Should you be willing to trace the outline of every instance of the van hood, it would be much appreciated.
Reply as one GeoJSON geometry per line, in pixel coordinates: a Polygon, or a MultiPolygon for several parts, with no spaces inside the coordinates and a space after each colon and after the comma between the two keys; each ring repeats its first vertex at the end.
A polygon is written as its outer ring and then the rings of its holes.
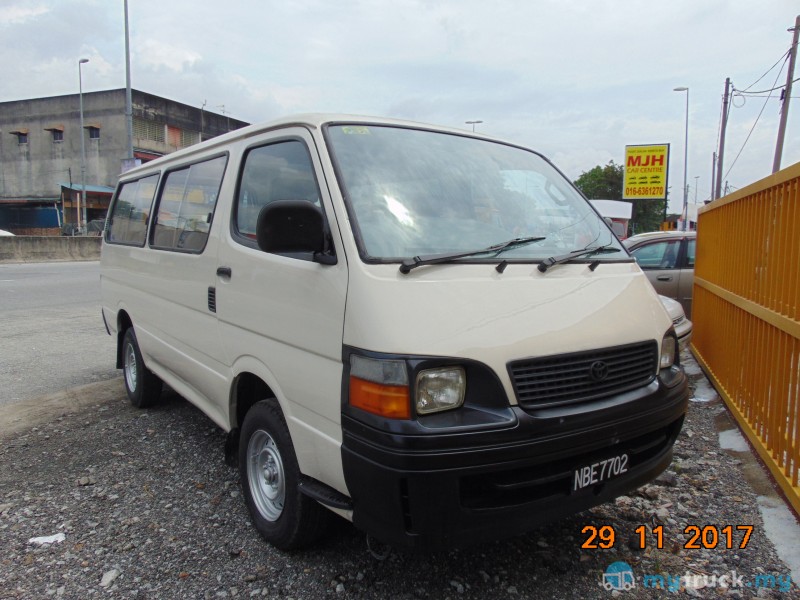
{"type": "Polygon", "coordinates": [[[514,396],[506,365],[508,361],[609,347],[653,339],[659,343],[672,323],[649,282],[635,263],[602,263],[592,272],[587,264],[564,264],[541,273],[534,264],[512,264],[499,274],[491,263],[437,265],[417,269],[406,275],[399,273],[398,265],[364,265],[351,269],[344,332],[344,344],[378,352],[473,359],[490,366],[502,381],[510,399],[514,396]]]}

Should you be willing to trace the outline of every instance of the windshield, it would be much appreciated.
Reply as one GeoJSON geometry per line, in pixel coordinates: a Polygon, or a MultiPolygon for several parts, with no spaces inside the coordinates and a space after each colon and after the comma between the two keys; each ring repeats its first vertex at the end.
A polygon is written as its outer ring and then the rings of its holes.
{"type": "MultiPolygon", "coordinates": [[[[326,136],[334,159],[362,256],[366,260],[395,262],[414,256],[477,251],[518,238],[544,237],[531,243],[512,245],[501,253],[504,260],[539,261],[556,254],[597,246],[609,246],[617,251],[591,257],[592,261],[628,257],[619,242],[594,210],[548,162],[535,153],[498,143],[458,135],[398,127],[369,125],[333,125],[326,128],[326,136]]],[[[463,258],[469,261],[498,261],[491,253],[463,258]]]]}

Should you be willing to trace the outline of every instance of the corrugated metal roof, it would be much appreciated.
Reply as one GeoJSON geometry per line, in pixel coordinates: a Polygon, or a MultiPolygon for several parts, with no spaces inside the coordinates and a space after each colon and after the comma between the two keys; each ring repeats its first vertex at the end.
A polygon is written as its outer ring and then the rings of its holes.
{"type": "MultiPolygon", "coordinates": [[[[87,192],[98,193],[105,193],[112,194],[115,188],[106,186],[92,185],[87,184],[85,187],[87,192]]],[[[82,191],[83,188],[81,184],[77,183],[70,184],[61,181],[58,185],[64,188],[70,189],[74,191],[82,191]]]]}

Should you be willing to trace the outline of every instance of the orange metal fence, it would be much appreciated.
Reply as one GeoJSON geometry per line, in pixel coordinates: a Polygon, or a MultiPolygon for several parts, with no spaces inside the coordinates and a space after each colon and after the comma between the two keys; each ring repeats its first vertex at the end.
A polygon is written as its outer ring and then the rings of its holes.
{"type": "Polygon", "coordinates": [[[800,513],[800,352],[800,162],[705,207],[699,213],[693,308],[694,327],[692,350],[719,393],[776,479],[796,511],[800,513]]]}

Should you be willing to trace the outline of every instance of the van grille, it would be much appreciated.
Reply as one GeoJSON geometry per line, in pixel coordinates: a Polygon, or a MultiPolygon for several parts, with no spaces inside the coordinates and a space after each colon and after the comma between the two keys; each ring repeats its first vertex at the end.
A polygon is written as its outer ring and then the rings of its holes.
{"type": "Polygon", "coordinates": [[[515,361],[507,364],[519,405],[525,408],[537,408],[586,401],[616,394],[648,384],[656,376],[658,361],[656,341],[648,341],[640,343],[583,352],[515,361]]]}

